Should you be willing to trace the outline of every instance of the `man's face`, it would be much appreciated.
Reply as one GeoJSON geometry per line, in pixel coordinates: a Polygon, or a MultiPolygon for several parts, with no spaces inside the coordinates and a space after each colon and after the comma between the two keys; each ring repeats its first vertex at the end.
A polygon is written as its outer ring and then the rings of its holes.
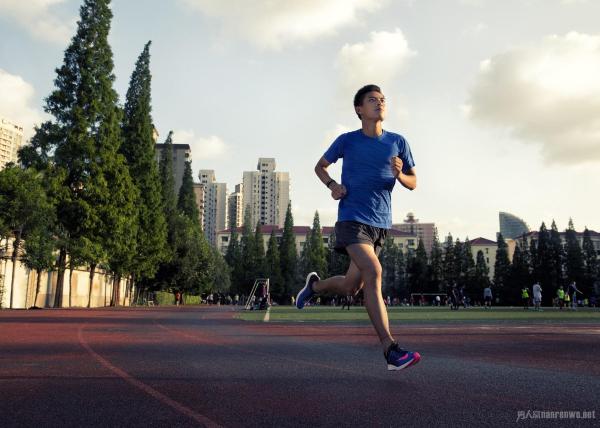
{"type": "Polygon", "coordinates": [[[362,105],[356,107],[356,112],[361,115],[362,120],[379,120],[383,121],[385,117],[386,107],[386,101],[384,95],[380,93],[375,91],[371,91],[365,95],[363,100],[362,105]]]}

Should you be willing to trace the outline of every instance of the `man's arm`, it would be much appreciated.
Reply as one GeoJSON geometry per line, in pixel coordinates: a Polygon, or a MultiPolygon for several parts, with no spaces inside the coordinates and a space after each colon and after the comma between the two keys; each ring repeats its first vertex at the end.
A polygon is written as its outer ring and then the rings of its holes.
{"type": "Polygon", "coordinates": [[[416,171],[414,167],[411,168],[405,173],[402,172],[403,162],[400,157],[396,156],[391,159],[391,164],[392,172],[394,176],[400,182],[402,186],[410,190],[414,190],[417,185],[417,180],[416,171]]]}
{"type": "Polygon", "coordinates": [[[315,168],[315,172],[319,179],[331,190],[331,194],[334,200],[338,200],[342,198],[346,193],[346,189],[343,185],[339,184],[334,180],[330,176],[327,171],[328,166],[332,163],[327,161],[323,156],[318,162],[315,168]]]}
{"type": "Polygon", "coordinates": [[[408,170],[406,174],[401,172],[397,177],[398,181],[400,182],[402,186],[410,190],[415,190],[417,186],[417,180],[416,171],[414,167],[408,170]]]}

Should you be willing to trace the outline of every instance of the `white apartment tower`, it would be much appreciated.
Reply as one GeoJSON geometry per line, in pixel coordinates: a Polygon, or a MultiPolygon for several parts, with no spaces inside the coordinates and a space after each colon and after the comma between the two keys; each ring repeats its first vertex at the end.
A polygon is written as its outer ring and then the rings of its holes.
{"type": "Polygon", "coordinates": [[[199,174],[200,184],[203,188],[203,198],[204,196],[203,210],[200,214],[202,221],[202,226],[206,237],[211,244],[216,245],[216,236],[217,232],[223,230],[227,227],[226,223],[227,217],[227,190],[226,183],[217,183],[214,170],[200,170],[199,174]]]}
{"type": "Polygon", "coordinates": [[[257,171],[245,171],[243,174],[243,201],[244,211],[249,207],[251,215],[252,225],[255,225],[258,221],[262,225],[277,225],[283,228],[289,197],[290,184],[288,172],[275,172],[276,164],[274,158],[258,158],[257,171]]]}
{"type": "Polygon", "coordinates": [[[232,225],[232,221],[234,227],[241,227],[243,223],[243,206],[244,208],[243,199],[243,184],[237,184],[235,187],[235,191],[228,196],[228,213],[227,228],[230,228],[232,225]]]}
{"type": "Polygon", "coordinates": [[[23,140],[23,127],[15,124],[4,118],[0,117],[0,171],[9,163],[12,162],[16,164],[18,161],[18,151],[22,144],[23,140]]]}

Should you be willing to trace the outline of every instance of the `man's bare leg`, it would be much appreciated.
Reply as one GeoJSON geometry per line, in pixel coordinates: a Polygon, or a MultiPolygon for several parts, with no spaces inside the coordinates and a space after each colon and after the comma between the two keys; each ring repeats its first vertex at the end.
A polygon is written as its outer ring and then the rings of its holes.
{"type": "Polygon", "coordinates": [[[318,293],[330,292],[343,295],[356,294],[362,287],[367,311],[385,352],[394,339],[389,330],[389,322],[386,308],[382,297],[381,288],[382,279],[381,275],[382,269],[373,247],[368,244],[353,244],[345,247],[352,261],[346,276],[337,276],[317,281],[313,285],[313,290],[318,293]]]}
{"type": "Polygon", "coordinates": [[[351,262],[346,275],[341,275],[335,276],[322,280],[315,281],[312,286],[313,291],[320,294],[326,293],[330,293],[343,296],[354,295],[362,288],[363,284],[360,271],[355,264],[351,262]]]}

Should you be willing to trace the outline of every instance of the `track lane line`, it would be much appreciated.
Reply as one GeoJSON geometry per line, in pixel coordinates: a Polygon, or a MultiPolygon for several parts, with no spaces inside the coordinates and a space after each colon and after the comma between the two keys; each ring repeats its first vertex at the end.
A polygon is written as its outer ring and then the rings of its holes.
{"type": "Polygon", "coordinates": [[[194,420],[204,426],[210,428],[221,428],[223,427],[202,414],[196,412],[155,389],[141,381],[135,378],[125,371],[114,365],[108,360],[92,349],[83,336],[84,326],[80,326],[78,330],[78,336],[79,344],[96,360],[103,366],[112,372],[120,378],[164,404],[170,407],[180,413],[194,420]]]}

